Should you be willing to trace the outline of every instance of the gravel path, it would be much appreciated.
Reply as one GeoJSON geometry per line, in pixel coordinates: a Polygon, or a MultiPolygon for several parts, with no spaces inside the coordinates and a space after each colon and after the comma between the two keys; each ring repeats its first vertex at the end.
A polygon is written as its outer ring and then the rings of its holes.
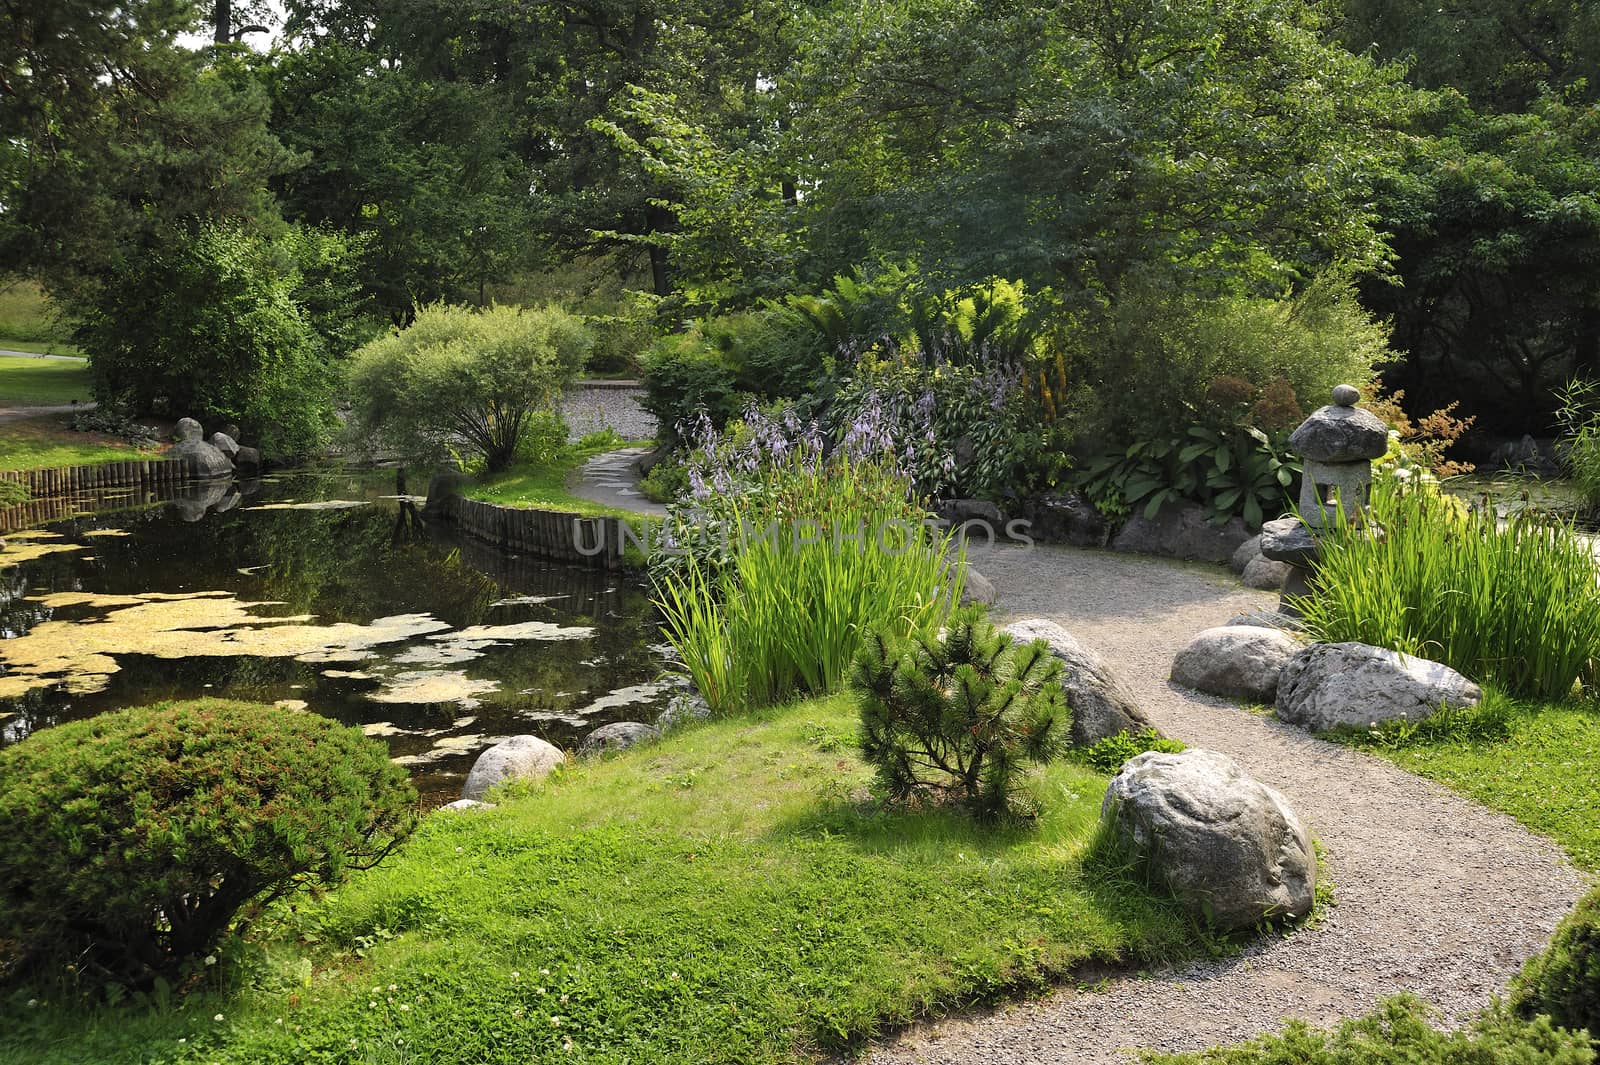
{"type": "Polygon", "coordinates": [[[11,405],[8,401],[0,400],[0,423],[12,422],[62,413],[74,413],[95,409],[96,404],[89,402],[66,405],[47,405],[39,406],[11,405]]]}
{"type": "Polygon", "coordinates": [[[1003,617],[1047,616],[1105,654],[1126,679],[1157,726],[1191,744],[1224,752],[1285,794],[1325,847],[1338,901],[1324,923],[1289,937],[1256,943],[1236,957],[1115,981],[1100,992],[1059,991],[1043,999],[917,1026],[868,1055],[874,1063],[1108,1063],[1125,1061],[1134,1049],[1188,1050],[1235,1042],[1278,1027],[1287,1016],[1322,1024],[1367,1011],[1383,996],[1411,990],[1457,1023],[1482,1007],[1543,943],[1586,886],[1586,879],[1567,864],[1558,848],[1509,819],[1388,764],[1223,702],[1173,687],[1166,681],[1173,656],[1192,635],[1235,614],[1272,605],[1273,595],[1245,590],[1221,568],[1051,547],[1001,548],[974,555],[974,565],[995,584],[1003,617]]]}
{"type": "Polygon", "coordinates": [[[641,514],[663,517],[667,514],[666,507],[647,499],[638,488],[638,480],[631,467],[633,462],[648,452],[648,448],[631,448],[605,453],[590,459],[577,472],[571,484],[571,491],[577,496],[615,508],[641,514]]]}

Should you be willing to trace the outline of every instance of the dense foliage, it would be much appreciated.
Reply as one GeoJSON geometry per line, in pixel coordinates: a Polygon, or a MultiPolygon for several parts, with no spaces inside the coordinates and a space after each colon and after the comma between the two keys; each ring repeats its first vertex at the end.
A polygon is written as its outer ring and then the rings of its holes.
{"type": "Polygon", "coordinates": [[[940,631],[918,630],[907,637],[877,629],[867,636],[852,668],[851,686],[861,697],[861,750],[886,798],[896,804],[923,797],[960,802],[981,820],[994,820],[1031,811],[1023,801],[1022,776],[1028,764],[1048,764],[1064,751],[1069,741],[1071,712],[1060,684],[1062,665],[1042,640],[1020,645],[1000,631],[976,608],[967,608],[948,619],[940,631]]]}
{"type": "Polygon", "coordinates": [[[357,252],[340,234],[295,228],[270,236],[243,227],[207,225],[192,233],[179,227],[159,231],[133,255],[121,258],[101,282],[81,295],[77,305],[83,320],[76,337],[89,353],[97,396],[106,406],[241,425],[246,439],[278,458],[313,454],[336,433],[335,403],[341,361],[365,335],[360,302],[348,274],[357,252]]]}
{"type": "Polygon", "coordinates": [[[1363,526],[1332,530],[1323,540],[1313,579],[1313,594],[1303,601],[1307,632],[1320,641],[1359,641],[1441,661],[1474,679],[1513,694],[1548,700],[1566,700],[1579,682],[1592,685],[1594,664],[1600,660],[1600,568],[1588,539],[1564,523],[1525,511],[1502,523],[1492,511],[1466,511],[1456,500],[1437,493],[1389,486],[1374,492],[1373,515],[1384,531],[1380,538],[1363,526]]]}
{"type": "Polygon", "coordinates": [[[1528,963],[1513,985],[1512,1004],[1523,1016],[1546,1016],[1562,1027],[1600,1033],[1600,890],[1589,892],[1562,922],[1546,950],[1528,963]]]}
{"type": "Polygon", "coordinates": [[[415,790],[381,745],[325,717],[242,703],[208,700],[119,711],[46,729],[0,753],[0,824],[10,842],[0,855],[1,937],[6,975],[52,979],[142,983],[175,974],[216,948],[229,929],[242,927],[263,904],[308,883],[337,883],[349,869],[371,866],[411,830],[415,790]]]}
{"type": "Polygon", "coordinates": [[[491,474],[505,469],[517,455],[523,434],[539,413],[555,406],[561,389],[582,366],[593,341],[582,321],[554,306],[527,309],[499,305],[482,310],[438,304],[420,310],[411,325],[370,342],[357,353],[350,371],[349,384],[358,432],[419,460],[436,460],[458,451],[474,454],[491,474]]]}

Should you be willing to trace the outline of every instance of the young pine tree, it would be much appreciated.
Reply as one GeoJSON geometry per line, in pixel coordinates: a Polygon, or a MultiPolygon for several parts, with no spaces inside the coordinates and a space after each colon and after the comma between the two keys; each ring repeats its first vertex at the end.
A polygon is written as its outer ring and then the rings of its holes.
{"type": "Polygon", "coordinates": [[[870,634],[855,662],[851,685],[862,697],[862,754],[874,767],[887,799],[901,803],[919,794],[963,803],[981,820],[995,821],[1010,816],[1031,814],[1022,792],[1022,772],[1028,763],[1046,764],[1060,755],[1068,742],[1071,715],[1059,681],[1062,666],[1042,641],[1017,645],[1008,634],[997,631],[979,609],[967,609],[953,615],[942,632],[921,632],[902,642],[879,630],[870,634]]]}

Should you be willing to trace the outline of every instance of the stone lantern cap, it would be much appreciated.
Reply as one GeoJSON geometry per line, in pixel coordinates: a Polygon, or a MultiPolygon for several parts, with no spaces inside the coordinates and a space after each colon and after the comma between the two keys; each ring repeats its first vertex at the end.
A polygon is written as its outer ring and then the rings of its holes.
{"type": "Polygon", "coordinates": [[[1322,407],[1309,416],[1289,437],[1288,446],[1303,459],[1320,464],[1338,464],[1370,461],[1380,458],[1388,451],[1388,428],[1384,422],[1369,412],[1355,406],[1361,395],[1354,386],[1340,385],[1333,390],[1334,405],[1322,407]]]}

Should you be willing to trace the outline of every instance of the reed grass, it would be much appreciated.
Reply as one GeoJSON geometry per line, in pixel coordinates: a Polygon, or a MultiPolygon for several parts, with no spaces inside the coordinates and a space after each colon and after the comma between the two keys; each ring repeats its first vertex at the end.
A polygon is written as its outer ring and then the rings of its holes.
{"type": "Polygon", "coordinates": [[[1373,512],[1385,534],[1380,539],[1346,527],[1324,536],[1311,596],[1301,601],[1308,633],[1318,641],[1359,641],[1439,661],[1479,682],[1518,696],[1551,701],[1572,698],[1578,685],[1589,681],[1600,654],[1600,569],[1592,544],[1569,523],[1534,513],[1516,514],[1502,522],[1490,507],[1476,512],[1436,493],[1385,487],[1374,496],[1373,512]]]}
{"type": "Polygon", "coordinates": [[[813,471],[796,462],[767,473],[762,487],[731,502],[732,527],[739,530],[728,561],[714,564],[695,555],[657,581],[657,602],[664,615],[666,635],[713,711],[724,714],[777,703],[798,695],[840,691],[865,631],[880,626],[901,634],[940,623],[960,596],[965,561],[946,535],[931,534],[923,525],[924,511],[907,499],[905,481],[876,465],[838,461],[813,471]]]}

